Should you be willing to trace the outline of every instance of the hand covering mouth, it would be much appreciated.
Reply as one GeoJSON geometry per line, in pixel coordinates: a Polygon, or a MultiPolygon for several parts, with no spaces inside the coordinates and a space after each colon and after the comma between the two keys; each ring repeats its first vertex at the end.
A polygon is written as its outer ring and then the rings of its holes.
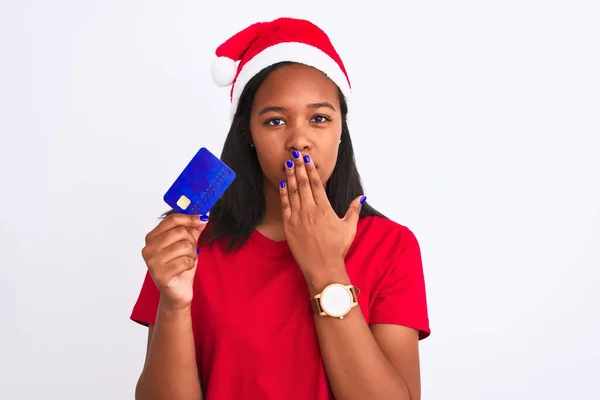
{"type": "MultiPolygon", "coordinates": [[[[319,165],[313,161],[315,168],[315,169],[319,169],[319,165]]],[[[284,166],[281,169],[281,171],[285,173],[286,169],[285,164],[284,162],[284,166]]]]}

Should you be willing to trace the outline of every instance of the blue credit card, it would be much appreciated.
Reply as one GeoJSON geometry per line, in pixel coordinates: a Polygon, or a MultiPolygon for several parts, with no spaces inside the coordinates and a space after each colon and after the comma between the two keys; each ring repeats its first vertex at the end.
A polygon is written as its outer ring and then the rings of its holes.
{"type": "Polygon", "coordinates": [[[176,212],[186,214],[207,214],[232,183],[236,177],[236,173],[218,158],[205,148],[201,148],[185,168],[169,189],[164,196],[164,201],[176,212]]]}

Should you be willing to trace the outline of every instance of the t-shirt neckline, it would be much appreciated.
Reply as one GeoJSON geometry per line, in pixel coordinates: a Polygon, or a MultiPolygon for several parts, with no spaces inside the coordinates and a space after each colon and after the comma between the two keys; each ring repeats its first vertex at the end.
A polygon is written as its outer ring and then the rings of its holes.
{"type": "Polygon", "coordinates": [[[264,235],[256,229],[254,229],[249,239],[250,243],[264,251],[272,255],[278,255],[282,256],[287,255],[291,255],[291,253],[287,240],[281,241],[276,241],[269,238],[264,235]]]}

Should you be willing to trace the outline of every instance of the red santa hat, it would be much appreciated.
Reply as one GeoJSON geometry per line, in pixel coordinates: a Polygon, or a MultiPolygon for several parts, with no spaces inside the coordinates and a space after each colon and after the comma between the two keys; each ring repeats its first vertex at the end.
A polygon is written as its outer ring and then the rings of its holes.
{"type": "Polygon", "coordinates": [[[211,74],[214,82],[221,87],[231,86],[231,115],[235,114],[240,96],[245,86],[255,75],[268,66],[284,61],[301,63],[318,69],[330,78],[340,89],[348,102],[351,92],[351,85],[344,64],[324,31],[309,21],[291,18],[281,18],[268,22],[259,22],[251,25],[234,35],[219,46],[215,53],[217,57],[212,66],[211,74]]]}

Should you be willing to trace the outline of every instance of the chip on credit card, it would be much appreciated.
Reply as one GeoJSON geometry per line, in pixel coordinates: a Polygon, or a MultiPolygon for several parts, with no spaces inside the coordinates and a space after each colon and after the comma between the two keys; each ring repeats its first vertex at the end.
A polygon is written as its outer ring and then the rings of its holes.
{"type": "Polygon", "coordinates": [[[163,197],[165,202],[176,212],[186,214],[207,214],[236,178],[235,172],[207,149],[203,147],[196,154],[188,164],[163,197]]]}

